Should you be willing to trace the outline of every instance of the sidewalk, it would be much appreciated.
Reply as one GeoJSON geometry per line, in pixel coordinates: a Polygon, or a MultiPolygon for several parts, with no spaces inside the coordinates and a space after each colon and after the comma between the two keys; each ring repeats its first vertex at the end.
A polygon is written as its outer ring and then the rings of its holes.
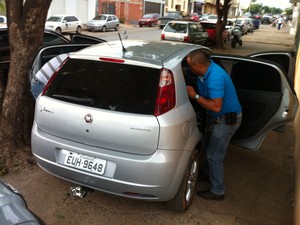
{"type": "Polygon", "coordinates": [[[294,50],[294,35],[289,34],[289,28],[278,30],[276,28],[272,28],[267,25],[261,25],[259,29],[254,30],[254,32],[246,35],[242,36],[243,46],[236,46],[236,48],[232,48],[230,45],[230,41],[224,44],[225,50],[219,50],[212,48],[214,52],[219,53],[224,53],[240,55],[247,55],[258,52],[270,51],[279,50],[283,51],[284,50],[294,50]]]}

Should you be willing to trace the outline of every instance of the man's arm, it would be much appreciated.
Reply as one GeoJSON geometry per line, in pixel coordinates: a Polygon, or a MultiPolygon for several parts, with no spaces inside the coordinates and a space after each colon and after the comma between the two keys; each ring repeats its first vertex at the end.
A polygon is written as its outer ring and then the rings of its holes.
{"type": "MultiPolygon", "coordinates": [[[[222,106],[222,98],[208,99],[207,99],[202,96],[200,96],[197,100],[197,102],[201,105],[206,109],[210,110],[217,113],[218,112],[221,110],[222,106]]],[[[194,99],[197,94],[192,86],[187,86],[187,88],[188,94],[190,98],[194,99]]]]}

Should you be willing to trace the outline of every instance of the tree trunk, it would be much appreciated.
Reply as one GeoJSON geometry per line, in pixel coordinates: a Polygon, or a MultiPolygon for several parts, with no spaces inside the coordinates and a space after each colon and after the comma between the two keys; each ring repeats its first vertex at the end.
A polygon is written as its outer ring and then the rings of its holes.
{"type": "Polygon", "coordinates": [[[229,7],[230,9],[231,3],[230,5],[231,0],[224,0],[224,3],[223,7],[220,3],[220,0],[217,0],[216,3],[216,7],[218,18],[216,26],[216,40],[215,47],[218,49],[223,49],[223,42],[222,38],[223,32],[225,29],[225,27],[227,22],[229,7]]]}
{"type": "Polygon", "coordinates": [[[7,85],[5,89],[2,107],[1,119],[0,142],[1,143],[0,150],[2,152],[0,160],[0,165],[12,166],[13,160],[13,155],[17,148],[29,143],[29,135],[32,122],[34,101],[32,96],[30,96],[30,90],[28,74],[38,48],[42,44],[43,36],[44,26],[49,6],[50,6],[51,0],[34,0],[16,1],[6,0],[6,7],[8,19],[10,56],[10,64],[7,85]]]}

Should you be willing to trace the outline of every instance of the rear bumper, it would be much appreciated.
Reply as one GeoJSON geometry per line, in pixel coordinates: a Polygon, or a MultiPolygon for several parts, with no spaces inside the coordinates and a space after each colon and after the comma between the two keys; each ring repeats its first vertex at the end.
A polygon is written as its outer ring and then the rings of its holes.
{"type": "Polygon", "coordinates": [[[95,26],[87,25],[87,29],[89,30],[98,31],[96,30],[101,30],[103,26],[102,25],[100,26],[95,26]]]}
{"type": "Polygon", "coordinates": [[[92,188],[93,189],[121,196],[138,199],[158,201],[167,201],[173,198],[177,192],[192,152],[183,150],[157,150],[153,155],[138,155],[112,151],[69,141],[47,134],[38,129],[34,122],[32,133],[32,150],[38,164],[44,170],[56,176],[74,183],[92,188]],[[84,171],[64,165],[64,161],[65,155],[63,150],[65,150],[103,159],[107,162],[105,171],[103,175],[99,175],[84,171]]]}

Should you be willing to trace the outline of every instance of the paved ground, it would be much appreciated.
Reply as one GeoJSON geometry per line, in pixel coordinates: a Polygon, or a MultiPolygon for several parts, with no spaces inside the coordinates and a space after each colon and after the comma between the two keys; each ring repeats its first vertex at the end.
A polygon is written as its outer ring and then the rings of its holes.
{"type": "MultiPolygon", "coordinates": [[[[29,166],[20,158],[20,164],[3,179],[9,182],[22,192],[28,203],[29,207],[45,221],[47,225],[95,225],[100,224],[111,225],[138,225],[142,224],[165,225],[218,225],[293,225],[294,170],[293,160],[294,138],[294,127],[290,125],[284,134],[272,132],[268,135],[259,151],[252,152],[230,145],[225,163],[225,175],[227,191],[225,200],[221,202],[209,201],[196,197],[191,207],[186,213],[180,214],[170,212],[163,203],[158,203],[138,201],[122,198],[99,192],[90,193],[84,200],[71,198],[68,193],[68,188],[71,184],[47,174],[35,165],[29,166]]],[[[288,50],[293,48],[293,38],[289,35],[287,30],[278,31],[268,27],[262,28],[249,35],[243,36],[244,46],[232,49],[226,44],[226,49],[221,51],[227,53],[246,55],[259,51],[280,50],[288,50]]],[[[206,184],[201,183],[199,189],[206,184]]]]}

